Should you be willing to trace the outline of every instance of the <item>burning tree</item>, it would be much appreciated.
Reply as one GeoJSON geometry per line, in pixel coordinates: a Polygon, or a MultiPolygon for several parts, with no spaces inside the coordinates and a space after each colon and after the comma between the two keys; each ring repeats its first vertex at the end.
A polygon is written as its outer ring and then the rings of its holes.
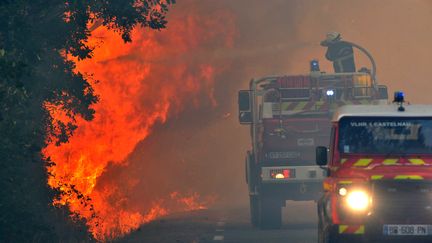
{"type": "MultiPolygon", "coordinates": [[[[205,207],[212,197],[203,197],[192,189],[182,191],[180,187],[166,188],[153,182],[148,178],[125,176],[118,180],[109,176],[111,168],[128,167],[128,156],[134,151],[137,144],[148,137],[155,124],[162,123],[185,109],[207,105],[209,109],[216,106],[217,102],[214,95],[215,77],[227,64],[196,57],[210,47],[229,47],[232,43],[233,26],[230,15],[222,10],[205,13],[189,5],[188,11],[177,11],[170,14],[170,21],[176,23],[176,27],[162,32],[152,32],[144,28],[136,28],[130,33],[134,42],[125,44],[119,35],[106,27],[95,28],[87,44],[98,47],[94,50],[92,59],[76,61],[76,69],[83,73],[91,73],[93,78],[89,80],[100,101],[91,107],[96,111],[94,119],[89,122],[83,119],[76,119],[78,127],[69,141],[58,146],[51,142],[44,150],[44,154],[56,163],[48,168],[49,175],[48,182],[50,186],[60,189],[61,193],[56,199],[58,205],[67,205],[76,216],[85,219],[91,233],[99,240],[108,240],[126,234],[140,225],[165,214],[179,211],[201,209],[205,207]],[[133,200],[127,192],[133,190],[140,191],[139,182],[150,183],[149,187],[161,193],[148,192],[139,200],[133,200]]],[[[49,107],[54,121],[67,121],[68,117],[54,105],[49,107]]],[[[144,155],[141,162],[145,168],[152,159],[144,155]]]]}
{"type": "MultiPolygon", "coordinates": [[[[47,205],[51,196],[46,186],[45,164],[40,152],[47,142],[53,141],[58,145],[67,142],[77,128],[76,123],[77,119],[90,120],[94,117],[93,105],[99,100],[86,76],[75,70],[75,64],[69,56],[80,60],[92,58],[93,48],[88,43],[91,28],[100,25],[119,32],[124,42],[131,42],[131,30],[137,26],[159,30],[164,28],[167,22],[165,18],[168,8],[175,1],[135,0],[56,1],[28,0],[9,1],[0,1],[0,160],[1,166],[0,175],[2,188],[0,198],[0,241],[51,241],[57,237],[62,228],[67,229],[67,225],[59,226],[53,211],[47,205]],[[60,108],[65,119],[52,120],[52,107],[60,108]]],[[[68,187],[73,190],[73,186],[68,187]]]]}

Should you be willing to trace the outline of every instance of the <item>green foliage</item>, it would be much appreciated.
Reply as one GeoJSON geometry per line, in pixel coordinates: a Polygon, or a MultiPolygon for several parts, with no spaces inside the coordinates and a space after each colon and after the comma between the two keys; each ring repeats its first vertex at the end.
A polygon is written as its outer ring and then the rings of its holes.
{"type": "Polygon", "coordinates": [[[56,209],[51,206],[51,199],[55,193],[46,186],[47,177],[45,168],[46,162],[41,156],[41,150],[51,138],[58,144],[67,142],[76,127],[74,123],[77,115],[89,121],[95,116],[92,105],[98,101],[91,86],[83,74],[74,72],[75,64],[64,57],[68,54],[81,59],[92,57],[92,49],[86,42],[90,34],[88,23],[96,23],[104,25],[119,32],[125,42],[131,41],[131,30],[138,25],[158,30],[164,28],[166,24],[165,16],[172,1],[140,0],[94,0],[90,1],[76,0],[57,1],[51,0],[2,0],[0,6],[0,182],[0,242],[25,242],[29,241],[44,242],[91,240],[82,225],[69,222],[65,209],[56,209]],[[50,104],[62,107],[70,118],[70,122],[53,123],[45,104],[50,104]]]}

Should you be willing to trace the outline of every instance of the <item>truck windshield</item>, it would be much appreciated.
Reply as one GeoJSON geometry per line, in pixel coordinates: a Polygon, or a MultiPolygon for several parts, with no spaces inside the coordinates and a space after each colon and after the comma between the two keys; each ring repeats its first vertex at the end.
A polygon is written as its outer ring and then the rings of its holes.
{"type": "Polygon", "coordinates": [[[392,117],[343,117],[339,123],[339,135],[338,148],[341,153],[396,154],[432,154],[432,118],[392,117]]]}

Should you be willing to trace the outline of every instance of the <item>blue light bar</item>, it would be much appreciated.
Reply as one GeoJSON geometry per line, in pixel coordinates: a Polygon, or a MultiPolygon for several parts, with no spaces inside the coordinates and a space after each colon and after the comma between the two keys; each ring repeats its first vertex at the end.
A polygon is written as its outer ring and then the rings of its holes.
{"type": "Polygon", "coordinates": [[[403,103],[404,101],[404,93],[401,91],[396,91],[394,94],[394,102],[397,103],[403,103]]]}

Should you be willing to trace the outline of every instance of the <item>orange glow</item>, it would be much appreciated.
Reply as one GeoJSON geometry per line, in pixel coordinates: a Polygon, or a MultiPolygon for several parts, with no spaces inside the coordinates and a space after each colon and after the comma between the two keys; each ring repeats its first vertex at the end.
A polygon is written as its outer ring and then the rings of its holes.
{"type": "MultiPolygon", "coordinates": [[[[232,44],[233,28],[230,23],[230,15],[216,12],[210,15],[173,16],[170,22],[172,28],[159,32],[140,29],[134,29],[132,36],[133,42],[125,45],[119,34],[100,26],[92,32],[89,44],[96,47],[93,58],[77,62],[77,71],[88,75],[91,83],[100,100],[94,107],[96,111],[94,120],[88,122],[80,118],[77,119],[78,128],[68,142],[59,146],[51,143],[43,151],[45,156],[50,158],[56,164],[48,168],[49,175],[48,184],[62,193],[54,200],[55,204],[67,205],[73,214],[86,220],[89,229],[97,240],[108,240],[121,236],[158,217],[177,211],[204,209],[213,199],[204,199],[197,193],[186,193],[174,192],[164,198],[155,198],[151,207],[144,211],[131,208],[127,198],[113,182],[108,185],[99,185],[98,180],[110,164],[127,166],[127,156],[134,151],[136,144],[146,138],[155,124],[164,122],[173,114],[178,114],[187,106],[197,107],[201,105],[198,95],[208,96],[207,105],[218,106],[214,94],[215,75],[225,67],[215,65],[210,61],[192,58],[195,52],[201,52],[215,45],[219,48],[229,48],[232,44]]],[[[63,120],[67,119],[59,108],[46,104],[54,120],[63,120]]],[[[125,184],[132,185],[138,183],[129,178],[124,178],[125,184]]]]}

